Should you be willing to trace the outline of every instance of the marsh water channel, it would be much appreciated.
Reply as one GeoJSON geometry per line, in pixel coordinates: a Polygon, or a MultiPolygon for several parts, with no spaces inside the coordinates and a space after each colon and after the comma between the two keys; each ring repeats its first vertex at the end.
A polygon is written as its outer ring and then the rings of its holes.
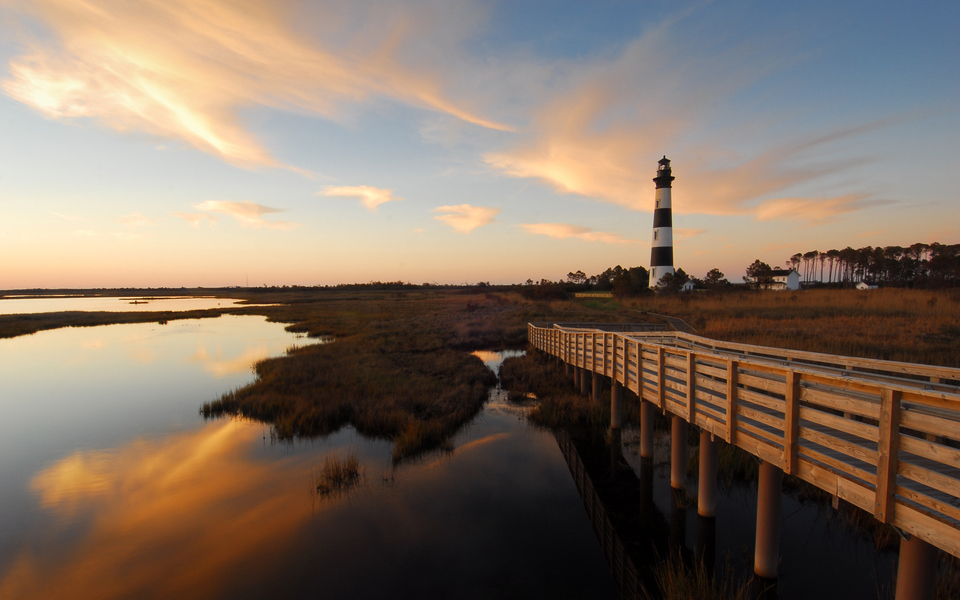
{"type": "MultiPolygon", "coordinates": [[[[618,598],[622,581],[612,575],[604,547],[615,536],[627,545],[649,547],[649,541],[635,536],[680,540],[690,553],[702,542],[695,506],[672,509],[668,469],[655,462],[651,471],[641,467],[629,430],[614,448],[602,436],[573,443],[596,493],[584,496],[566,439],[527,423],[527,406],[511,402],[496,388],[482,411],[452,438],[451,447],[394,465],[390,441],[365,438],[348,427],[322,439],[275,441],[268,425],[237,419],[202,420],[197,408],[226,391],[253,381],[252,364],[291,346],[318,342],[296,336],[259,316],[224,316],[217,318],[51,330],[0,342],[0,598],[381,598],[392,597],[487,598],[491,597],[618,598]],[[357,456],[362,473],[358,484],[337,494],[317,495],[314,477],[327,458],[357,456]],[[642,527],[620,525],[615,517],[598,540],[597,506],[621,507],[640,491],[649,498],[642,527]]],[[[876,598],[889,586],[894,558],[831,521],[829,509],[791,500],[785,497],[781,598],[835,597],[876,598]]],[[[735,573],[744,573],[752,546],[754,493],[748,487],[728,489],[719,501],[714,533],[716,564],[727,562],[735,573]]],[[[505,354],[479,351],[477,355],[496,371],[505,354]]]]}

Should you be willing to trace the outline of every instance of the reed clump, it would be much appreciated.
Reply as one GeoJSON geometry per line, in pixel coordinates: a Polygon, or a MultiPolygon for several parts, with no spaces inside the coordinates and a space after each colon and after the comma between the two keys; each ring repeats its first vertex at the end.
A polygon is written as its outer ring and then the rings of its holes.
{"type": "MultiPolygon", "coordinates": [[[[207,417],[236,414],[272,423],[279,439],[329,434],[350,423],[362,434],[394,440],[394,460],[400,460],[434,448],[442,448],[452,434],[475,415],[486,401],[489,387],[496,384],[496,375],[467,350],[506,347],[526,338],[526,322],[543,317],[544,306],[526,301],[519,294],[463,291],[392,291],[360,292],[351,290],[311,294],[297,291],[297,301],[284,305],[241,309],[268,314],[271,320],[290,323],[286,329],[316,337],[334,337],[336,342],[291,348],[285,356],[265,360],[255,365],[256,381],[204,405],[200,412],[207,417]]],[[[558,312],[574,319],[598,318],[594,312],[570,303],[558,312]]]]}
{"type": "Polygon", "coordinates": [[[657,599],[670,600],[752,600],[753,596],[749,580],[739,580],[730,573],[725,576],[715,578],[710,575],[702,562],[696,561],[689,563],[675,553],[671,553],[667,558],[658,561],[654,567],[654,576],[658,589],[658,594],[654,595],[644,590],[643,596],[649,600],[657,599]]]}
{"type": "Polygon", "coordinates": [[[359,484],[363,477],[360,461],[356,455],[351,453],[344,457],[333,456],[325,458],[323,465],[316,467],[313,472],[312,481],[315,491],[318,495],[325,496],[333,494],[340,494],[359,484]]]}

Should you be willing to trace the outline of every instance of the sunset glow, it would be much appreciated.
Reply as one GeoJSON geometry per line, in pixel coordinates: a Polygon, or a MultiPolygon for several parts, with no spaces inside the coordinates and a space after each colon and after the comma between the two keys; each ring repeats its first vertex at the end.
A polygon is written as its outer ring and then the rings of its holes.
{"type": "Polygon", "coordinates": [[[674,162],[675,265],[696,276],[716,266],[735,281],[757,257],[778,267],[794,252],[850,246],[960,242],[955,212],[960,179],[957,30],[960,10],[951,3],[925,3],[922,8],[820,3],[798,7],[733,4],[514,3],[406,1],[402,3],[192,0],[0,0],[0,152],[0,289],[119,286],[319,285],[371,281],[519,283],[527,279],[559,279],[578,268],[592,275],[614,265],[648,266],[656,161],[665,154],[674,162]]]}

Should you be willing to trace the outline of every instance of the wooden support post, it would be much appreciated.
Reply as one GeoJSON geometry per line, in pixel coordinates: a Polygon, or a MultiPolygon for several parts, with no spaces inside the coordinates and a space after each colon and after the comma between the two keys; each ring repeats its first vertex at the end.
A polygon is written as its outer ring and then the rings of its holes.
{"type": "Polygon", "coordinates": [[[696,424],[695,418],[696,414],[695,410],[696,398],[696,355],[691,351],[687,356],[687,407],[688,411],[687,420],[690,424],[696,424]]]}
{"type": "Polygon", "coordinates": [[[716,498],[718,463],[718,445],[711,433],[706,430],[702,430],[700,436],[698,498],[698,514],[702,517],[716,517],[716,498]]]}
{"type": "Polygon", "coordinates": [[[757,518],[755,552],[755,573],[761,577],[769,579],[777,578],[779,554],[782,485],[783,471],[778,467],[767,461],[762,461],[760,468],[758,490],[757,518]]]}
{"type": "Polygon", "coordinates": [[[581,368],[581,373],[580,390],[581,394],[585,396],[589,396],[592,382],[593,374],[586,368],[581,368]]]}
{"type": "Polygon", "coordinates": [[[736,444],[736,416],[738,381],[738,361],[731,360],[728,364],[727,377],[726,419],[727,430],[726,433],[726,441],[731,444],[736,444]]]}
{"type": "Polygon", "coordinates": [[[607,369],[608,365],[607,358],[607,344],[608,334],[604,332],[603,336],[602,351],[603,355],[602,360],[602,373],[605,377],[607,374],[607,369]]]}
{"type": "Polygon", "coordinates": [[[800,387],[801,375],[793,371],[787,371],[786,376],[784,445],[783,468],[786,473],[793,474],[797,472],[798,465],[799,431],[800,387]]]}
{"type": "Polygon", "coordinates": [[[642,458],[653,458],[654,452],[654,407],[652,403],[645,400],[641,400],[641,437],[640,452],[642,458]]]}
{"type": "Polygon", "coordinates": [[[881,393],[881,406],[879,424],[879,458],[877,468],[877,480],[874,516],[883,523],[889,523],[893,520],[895,509],[896,478],[898,469],[899,434],[901,391],[885,389],[881,393]]]}
{"type": "Polygon", "coordinates": [[[636,350],[636,357],[637,395],[643,401],[644,391],[642,345],[637,341],[635,346],[636,350]]]}
{"type": "Polygon", "coordinates": [[[582,371],[579,367],[573,366],[574,380],[574,385],[575,389],[580,389],[581,370],[582,371]]]}
{"type": "Polygon", "coordinates": [[[623,386],[621,382],[614,379],[612,383],[611,392],[611,421],[610,428],[613,430],[618,430],[622,427],[623,405],[623,386]]]}
{"type": "Polygon", "coordinates": [[[675,489],[681,489],[685,487],[687,466],[687,423],[683,417],[677,416],[673,416],[672,420],[671,443],[671,487],[675,489]]]}
{"type": "Polygon", "coordinates": [[[914,535],[905,540],[901,538],[900,545],[895,600],[936,600],[936,577],[939,559],[937,548],[914,535]]]}
{"type": "Polygon", "coordinates": [[[663,346],[657,348],[657,368],[658,374],[657,378],[658,384],[658,388],[657,403],[660,408],[665,411],[665,352],[663,346]]]}
{"type": "Polygon", "coordinates": [[[590,365],[587,364],[587,356],[584,352],[583,359],[583,363],[592,374],[597,365],[597,338],[596,334],[590,333],[590,365]]]}
{"type": "Polygon", "coordinates": [[[600,404],[602,393],[603,376],[597,372],[593,372],[591,378],[592,382],[591,389],[591,397],[594,402],[600,404]]]}

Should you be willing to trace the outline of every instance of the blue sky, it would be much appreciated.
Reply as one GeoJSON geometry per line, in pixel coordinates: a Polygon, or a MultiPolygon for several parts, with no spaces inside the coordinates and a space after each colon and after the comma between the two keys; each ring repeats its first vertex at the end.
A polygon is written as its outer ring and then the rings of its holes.
{"type": "Polygon", "coordinates": [[[562,279],[569,270],[594,273],[615,265],[648,267],[656,161],[664,154],[673,160],[676,265],[697,276],[716,266],[736,281],[756,257],[778,266],[795,252],[853,246],[959,242],[960,122],[960,8],[954,3],[806,3],[786,6],[760,2],[281,2],[66,0],[0,1],[0,288],[58,287],[328,284],[382,280],[452,283],[562,279]]]}

